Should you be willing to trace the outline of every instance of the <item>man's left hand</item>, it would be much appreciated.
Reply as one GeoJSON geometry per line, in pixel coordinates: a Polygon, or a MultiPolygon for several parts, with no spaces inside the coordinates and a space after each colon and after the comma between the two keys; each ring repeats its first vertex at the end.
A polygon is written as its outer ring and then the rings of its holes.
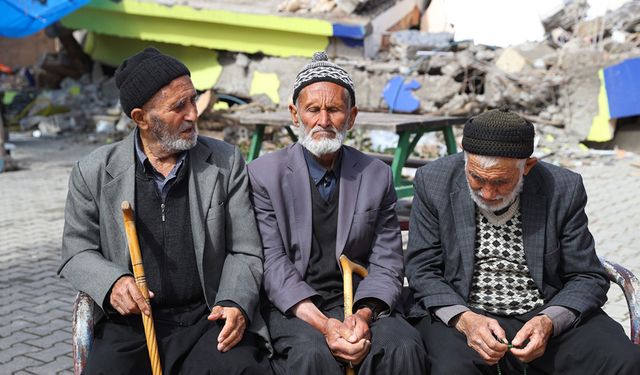
{"type": "Polygon", "coordinates": [[[512,341],[514,347],[510,349],[511,353],[521,361],[527,363],[532,361],[544,354],[548,341],[553,333],[553,324],[551,319],[546,315],[538,315],[527,322],[520,330],[512,341]],[[524,344],[527,339],[530,341],[523,348],[517,349],[524,344]]]}
{"type": "Polygon", "coordinates": [[[227,352],[241,341],[246,327],[246,322],[243,314],[240,309],[233,307],[214,306],[207,320],[214,321],[221,319],[225,320],[225,323],[218,337],[218,342],[217,349],[222,352],[227,352]]]}

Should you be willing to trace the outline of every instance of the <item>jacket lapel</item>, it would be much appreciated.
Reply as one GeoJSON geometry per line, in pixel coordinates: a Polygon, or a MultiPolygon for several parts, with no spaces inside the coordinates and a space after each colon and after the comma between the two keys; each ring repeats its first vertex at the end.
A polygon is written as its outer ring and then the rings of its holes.
{"type": "MultiPolygon", "coordinates": [[[[129,201],[135,213],[135,161],[136,163],[134,144],[136,140],[136,132],[134,129],[115,149],[113,156],[105,167],[105,170],[112,179],[105,184],[103,188],[103,193],[105,197],[105,201],[109,204],[115,224],[120,234],[121,244],[120,248],[128,249],[121,207],[122,201],[129,201]]],[[[127,261],[126,265],[130,263],[130,258],[129,251],[125,251],[127,261]]]]}
{"type": "Polygon", "coordinates": [[[362,174],[357,171],[358,161],[357,154],[352,153],[349,148],[342,146],[342,164],[340,170],[339,197],[337,233],[336,240],[336,258],[339,262],[340,255],[344,252],[354,216],[362,174]]]}
{"type": "Polygon", "coordinates": [[[218,178],[219,169],[211,158],[212,152],[207,146],[199,141],[194,148],[189,151],[189,162],[190,168],[188,194],[189,198],[189,206],[193,240],[196,259],[201,281],[204,285],[203,261],[206,229],[205,226],[206,215],[210,207],[214,189],[218,178]]]}
{"type": "Polygon", "coordinates": [[[523,191],[520,196],[525,256],[531,275],[539,290],[543,290],[543,267],[545,243],[545,234],[547,209],[546,196],[540,192],[539,179],[535,178],[536,167],[525,177],[523,191]]]}
{"type": "Polygon", "coordinates": [[[456,231],[455,235],[456,239],[456,248],[459,249],[464,271],[464,279],[462,284],[467,288],[463,291],[465,299],[468,296],[472,279],[474,263],[476,228],[475,216],[476,212],[475,205],[471,198],[464,171],[462,168],[456,177],[458,189],[450,194],[451,203],[456,231]]]}
{"type": "Polygon", "coordinates": [[[305,275],[307,266],[309,262],[311,250],[312,224],[312,204],[310,179],[303,153],[302,146],[296,143],[288,149],[288,159],[286,179],[288,186],[287,191],[291,194],[293,213],[290,217],[295,219],[295,226],[300,246],[301,262],[294,262],[300,275],[305,275]]]}

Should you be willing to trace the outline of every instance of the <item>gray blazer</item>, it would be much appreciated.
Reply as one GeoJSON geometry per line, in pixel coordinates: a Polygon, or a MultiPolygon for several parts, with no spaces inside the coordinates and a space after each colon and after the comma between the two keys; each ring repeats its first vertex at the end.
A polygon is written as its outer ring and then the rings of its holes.
{"type": "MultiPolygon", "coordinates": [[[[525,256],[532,278],[544,297],[545,305],[559,305],[575,310],[578,314],[578,319],[604,304],[609,283],[594,250],[594,240],[587,227],[587,217],[584,210],[587,199],[581,176],[575,173],[540,161],[524,179],[524,187],[520,196],[525,256]]],[[[411,316],[424,316],[429,308],[456,304],[465,305],[470,292],[474,265],[475,219],[475,205],[471,198],[464,170],[464,159],[462,153],[440,159],[419,169],[414,182],[415,195],[411,214],[408,249],[406,261],[407,275],[415,302],[411,310],[411,316]]]]}
{"type": "MultiPolygon", "coordinates": [[[[249,199],[245,164],[238,150],[229,144],[206,137],[198,137],[197,145],[189,151],[189,164],[188,189],[192,232],[198,270],[207,305],[211,308],[220,301],[229,300],[239,305],[251,319],[251,330],[268,338],[266,327],[257,308],[263,270],[261,245],[249,199]],[[203,269],[203,264],[211,265],[209,269],[203,269]]],[[[105,298],[116,280],[124,275],[130,274],[130,259],[120,206],[124,199],[134,204],[135,172],[134,131],[123,141],[99,148],[77,163],[71,172],[66,207],[62,251],[62,263],[58,272],[78,290],[85,292],[104,309],[108,303],[105,298]]]]}
{"type": "MultiPolygon", "coordinates": [[[[304,280],[310,258],[312,231],[312,209],[311,186],[308,170],[301,145],[296,143],[286,148],[263,156],[248,164],[248,169],[255,212],[264,248],[265,264],[264,286],[271,302],[283,313],[302,300],[317,294],[304,280]]],[[[400,296],[403,277],[403,267],[401,235],[395,210],[396,198],[390,168],[382,162],[344,145],[340,172],[338,221],[336,245],[336,263],[342,253],[368,268],[369,274],[357,287],[354,302],[369,297],[381,299],[393,310],[400,296]]]]}

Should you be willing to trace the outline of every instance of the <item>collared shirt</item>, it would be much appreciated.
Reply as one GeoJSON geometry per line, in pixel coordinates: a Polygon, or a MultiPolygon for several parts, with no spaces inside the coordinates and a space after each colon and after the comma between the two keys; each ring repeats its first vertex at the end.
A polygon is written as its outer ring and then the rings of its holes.
{"type": "Polygon", "coordinates": [[[317,188],[320,194],[325,201],[329,200],[336,187],[339,178],[342,158],[342,150],[340,149],[332,170],[328,170],[319,163],[309,151],[303,148],[303,152],[310,176],[317,188]]]}
{"type": "Polygon", "coordinates": [[[151,177],[155,183],[157,191],[163,203],[165,201],[170,188],[175,181],[177,175],[187,156],[187,152],[185,151],[181,152],[178,157],[175,165],[168,175],[165,177],[152,166],[147,156],[143,150],[139,133],[139,131],[136,127],[136,136],[135,134],[136,141],[134,142],[137,159],[141,164],[143,169],[142,170],[146,175],[151,177]]]}

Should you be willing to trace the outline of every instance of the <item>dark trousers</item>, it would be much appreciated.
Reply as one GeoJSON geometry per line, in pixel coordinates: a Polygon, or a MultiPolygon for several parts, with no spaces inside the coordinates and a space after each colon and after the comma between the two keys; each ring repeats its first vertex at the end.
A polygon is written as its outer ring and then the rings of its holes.
{"type": "MultiPolygon", "coordinates": [[[[322,334],[304,321],[295,317],[285,316],[276,309],[272,307],[265,315],[270,332],[275,355],[272,359],[272,366],[276,374],[285,375],[321,375],[344,374],[344,365],[333,357],[322,334]]],[[[397,374],[407,375],[428,373],[427,357],[417,331],[412,327],[400,316],[394,313],[387,317],[381,318],[373,322],[370,327],[372,337],[370,352],[356,369],[357,373],[361,375],[376,374],[386,375],[397,374]]],[[[343,321],[343,307],[338,307],[324,312],[327,316],[338,319],[343,321]]]]}
{"type": "MultiPolygon", "coordinates": [[[[632,344],[620,325],[599,309],[595,313],[581,321],[578,326],[569,329],[558,336],[551,337],[542,356],[526,365],[527,375],[544,374],[609,375],[618,374],[640,375],[640,348],[632,344]]],[[[453,327],[449,327],[436,318],[426,315],[415,324],[428,350],[433,375],[446,374],[498,374],[497,366],[487,366],[478,353],[469,347],[465,336],[453,327]]],[[[484,314],[497,320],[505,331],[508,340],[512,340],[530,316],[508,317],[484,314]]],[[[524,365],[516,358],[508,352],[499,363],[502,374],[522,374],[524,365]]]]}
{"type": "MultiPolygon", "coordinates": [[[[217,339],[224,321],[212,322],[207,320],[207,308],[201,311],[170,314],[166,312],[153,317],[162,367],[164,375],[179,374],[222,374],[226,375],[239,374],[272,374],[266,354],[258,349],[258,338],[255,334],[245,331],[242,341],[226,353],[222,353],[217,350],[217,339]],[[166,315],[168,319],[164,320],[162,315],[166,315]]],[[[84,374],[151,374],[150,363],[141,315],[123,317],[117,316],[111,320],[103,319],[94,328],[94,340],[84,374]]]]}

